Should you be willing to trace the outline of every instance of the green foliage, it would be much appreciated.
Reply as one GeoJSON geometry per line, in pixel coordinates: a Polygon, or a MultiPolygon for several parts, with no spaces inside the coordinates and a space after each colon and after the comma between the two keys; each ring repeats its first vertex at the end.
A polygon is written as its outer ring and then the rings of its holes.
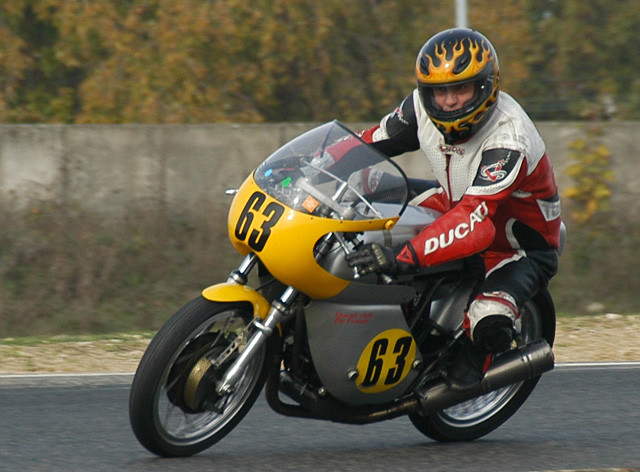
{"type": "Polygon", "coordinates": [[[569,230],[566,250],[561,257],[559,273],[551,282],[551,291],[558,310],[566,313],[581,314],[588,312],[588,307],[595,303],[602,307],[603,312],[622,313],[639,313],[640,303],[637,293],[640,282],[640,273],[637,269],[636,254],[640,253],[640,223],[632,220],[624,221],[611,219],[605,231],[593,232],[588,227],[572,224],[571,220],[567,221],[569,230]]]}
{"type": "Polygon", "coordinates": [[[595,116],[607,118],[639,119],[640,112],[628,106],[628,101],[633,95],[632,87],[638,81],[637,74],[640,63],[632,45],[640,42],[640,16],[631,13],[640,9],[640,0],[613,2],[606,0],[526,0],[528,27],[534,38],[528,55],[522,58],[529,63],[529,78],[523,82],[523,94],[518,96],[527,110],[537,120],[591,119],[595,116]]]}
{"type": "MultiPolygon", "coordinates": [[[[224,280],[241,259],[228,242],[225,228],[220,226],[225,217],[189,221],[182,216],[169,216],[154,208],[129,209],[123,217],[101,216],[82,209],[79,205],[62,207],[54,202],[34,201],[24,210],[17,210],[15,204],[0,207],[3,224],[0,230],[0,338],[15,336],[155,331],[181,306],[196,296],[207,286],[224,280]]],[[[637,313],[640,309],[637,293],[640,277],[633,254],[640,253],[640,223],[611,221],[610,230],[595,234],[568,221],[570,231],[567,249],[561,258],[560,273],[552,280],[551,288],[558,311],[583,315],[585,307],[594,301],[603,304],[608,312],[637,313]]],[[[213,214],[226,215],[226,208],[216,208],[213,214]]]]}
{"type": "MultiPolygon", "coordinates": [[[[8,0],[0,3],[0,123],[156,123],[320,121],[336,118],[349,122],[378,120],[412,90],[415,55],[426,38],[454,23],[455,2],[402,0],[142,0],[8,0]]],[[[233,256],[221,230],[204,222],[188,222],[150,209],[135,209],[115,221],[55,202],[34,202],[25,213],[4,202],[0,207],[0,335],[71,332],[107,332],[136,329],[154,329],[172,312],[206,285],[226,278],[233,256]]],[[[640,14],[640,0],[613,2],[606,0],[469,0],[469,24],[491,38],[501,58],[501,88],[516,95],[535,120],[611,118],[640,119],[640,57],[633,48],[640,43],[640,14]]],[[[560,310],[578,313],[587,301],[603,301],[613,311],[638,311],[637,290],[640,280],[632,255],[640,252],[640,224],[613,219],[619,212],[611,209],[609,152],[600,142],[594,128],[572,143],[572,186],[563,194],[568,206],[569,240],[559,275],[551,282],[560,310]]]]}
{"type": "Polygon", "coordinates": [[[611,211],[610,199],[611,195],[611,185],[615,179],[611,164],[611,154],[608,148],[598,140],[601,133],[600,127],[591,125],[586,130],[586,139],[580,138],[569,143],[571,163],[564,171],[572,178],[574,185],[565,189],[563,196],[570,202],[571,210],[570,215],[573,221],[582,226],[588,225],[591,231],[597,231],[604,224],[611,211]]]}
{"type": "MultiPolygon", "coordinates": [[[[454,23],[455,1],[373,0],[180,0],[111,1],[95,0],[11,0],[0,3],[0,122],[91,123],[169,123],[295,121],[323,121],[337,117],[347,122],[378,120],[412,90],[415,56],[425,39],[454,23]]],[[[566,0],[469,0],[469,23],[493,40],[501,58],[503,88],[517,96],[536,119],[578,119],[603,110],[609,114],[633,120],[639,118],[640,86],[637,76],[640,60],[631,45],[640,43],[640,16],[627,13],[640,10],[640,0],[623,2],[566,0]]]]}
{"type": "Polygon", "coordinates": [[[131,209],[125,216],[117,218],[97,215],[72,205],[61,206],[53,202],[35,201],[25,210],[16,210],[12,204],[0,208],[3,224],[0,233],[0,336],[69,333],[92,333],[156,329],[181,305],[197,295],[203,288],[224,278],[239,259],[228,244],[225,228],[213,227],[206,222],[192,223],[179,218],[170,218],[153,208],[131,209]]]}
{"type": "Polygon", "coordinates": [[[601,141],[601,127],[591,124],[585,126],[585,136],[569,143],[571,162],[564,172],[571,177],[572,185],[563,191],[563,203],[569,210],[563,217],[568,227],[567,247],[560,261],[560,272],[550,285],[557,305],[565,312],[582,313],[594,302],[609,312],[626,313],[637,313],[640,308],[637,295],[637,288],[640,284],[640,273],[637,269],[634,255],[640,251],[640,222],[620,217],[627,214],[623,208],[615,208],[612,199],[612,187],[615,183],[610,151],[601,141]]]}

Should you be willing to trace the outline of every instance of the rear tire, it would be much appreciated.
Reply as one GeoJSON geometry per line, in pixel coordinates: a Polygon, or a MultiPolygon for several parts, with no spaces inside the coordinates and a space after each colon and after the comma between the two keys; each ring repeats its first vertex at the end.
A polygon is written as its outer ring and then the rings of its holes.
{"type": "Polygon", "coordinates": [[[274,344],[271,338],[252,360],[236,385],[233,393],[221,397],[215,391],[215,384],[244,347],[253,330],[250,325],[254,311],[249,303],[217,303],[199,297],[183,307],[162,327],[150,344],[140,362],[131,387],[129,410],[132,429],[141,444],[150,451],[161,456],[187,456],[200,452],[214,444],[228,434],[248,412],[259,394],[267,377],[274,344]]]}
{"type": "MultiPolygon", "coordinates": [[[[483,436],[496,429],[512,416],[522,405],[534,389],[540,378],[539,376],[532,379],[514,384],[426,416],[422,416],[418,413],[411,413],[409,417],[414,426],[425,435],[435,440],[444,442],[473,440],[483,436]]],[[[539,294],[525,305],[519,321],[519,331],[527,344],[537,340],[545,339],[551,347],[555,337],[555,309],[549,293],[545,290],[539,294]]]]}

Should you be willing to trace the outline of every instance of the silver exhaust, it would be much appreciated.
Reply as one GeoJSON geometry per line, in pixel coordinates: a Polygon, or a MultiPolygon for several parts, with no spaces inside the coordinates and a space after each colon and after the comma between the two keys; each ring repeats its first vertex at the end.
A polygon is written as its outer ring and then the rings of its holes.
{"type": "Polygon", "coordinates": [[[496,357],[482,381],[464,390],[453,389],[445,381],[440,380],[435,383],[426,385],[424,389],[417,392],[419,407],[422,414],[430,414],[476,397],[521,381],[532,379],[554,368],[554,356],[550,346],[546,341],[542,340],[528,345],[522,348],[507,352],[496,357]]]}

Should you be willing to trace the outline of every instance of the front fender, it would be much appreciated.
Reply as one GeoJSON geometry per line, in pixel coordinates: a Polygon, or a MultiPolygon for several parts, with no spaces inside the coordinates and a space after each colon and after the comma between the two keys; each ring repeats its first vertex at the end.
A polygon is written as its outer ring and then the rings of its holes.
{"type": "Polygon", "coordinates": [[[245,301],[252,304],[255,317],[258,317],[264,320],[267,316],[270,310],[271,305],[263,296],[253,289],[244,285],[229,283],[221,283],[206,288],[202,291],[202,295],[205,299],[216,302],[241,302],[245,301]]]}

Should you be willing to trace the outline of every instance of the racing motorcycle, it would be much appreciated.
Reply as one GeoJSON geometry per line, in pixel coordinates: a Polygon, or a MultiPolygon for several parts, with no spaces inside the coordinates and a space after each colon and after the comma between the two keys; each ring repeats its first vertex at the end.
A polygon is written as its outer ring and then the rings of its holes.
{"type": "Polygon", "coordinates": [[[393,277],[383,273],[362,273],[347,263],[347,256],[368,242],[393,247],[411,238],[439,216],[431,210],[409,205],[409,199],[429,183],[407,178],[400,167],[335,120],[311,130],[281,147],[257,167],[236,192],[227,217],[230,242],[244,258],[225,282],[210,286],[171,317],[153,338],[141,360],[132,383],[129,408],[132,429],[142,445],[159,456],[187,456],[203,451],[226,436],[245,417],[263,388],[269,407],[281,415],[363,425],[407,415],[420,433],[439,441],[471,440],[487,434],[511,417],[532,392],[542,373],[554,368],[555,309],[548,290],[539,291],[523,308],[517,322],[518,335],[510,350],[496,356],[481,382],[459,389],[447,382],[447,370],[464,334],[462,327],[465,310],[478,280],[465,259],[393,277]],[[351,150],[336,162],[330,155],[343,145],[351,150]]]}

